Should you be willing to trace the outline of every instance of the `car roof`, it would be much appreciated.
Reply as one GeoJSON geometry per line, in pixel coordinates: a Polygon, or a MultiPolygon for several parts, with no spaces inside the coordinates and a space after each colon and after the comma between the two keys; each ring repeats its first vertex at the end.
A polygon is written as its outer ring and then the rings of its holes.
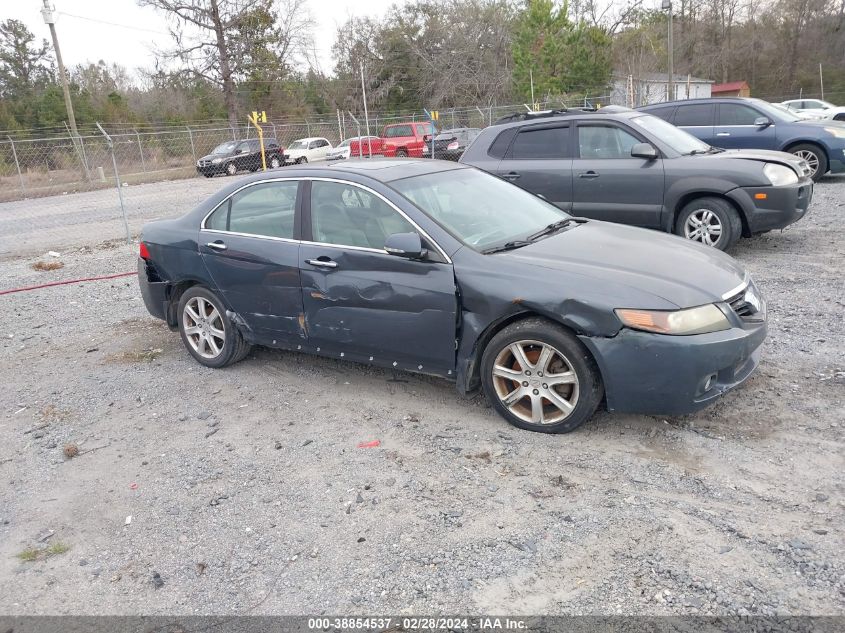
{"type": "Polygon", "coordinates": [[[280,177],[302,178],[315,177],[341,178],[356,175],[385,183],[407,178],[434,173],[464,169],[471,169],[471,167],[456,162],[428,159],[373,159],[351,159],[340,162],[318,163],[294,167],[288,167],[267,172],[259,171],[240,180],[241,184],[252,181],[266,180],[269,174],[280,177]]]}
{"type": "Polygon", "coordinates": [[[593,120],[625,120],[635,118],[644,114],[641,111],[617,108],[603,112],[604,108],[595,111],[574,109],[567,112],[553,112],[545,115],[496,123],[483,129],[488,130],[492,128],[503,129],[514,127],[522,127],[528,125],[538,125],[552,123],[558,121],[568,121],[574,118],[583,118],[593,120]]]}
{"type": "Polygon", "coordinates": [[[316,140],[328,140],[323,137],[303,137],[305,138],[296,139],[292,142],[297,142],[301,141],[308,142],[316,140]]]}

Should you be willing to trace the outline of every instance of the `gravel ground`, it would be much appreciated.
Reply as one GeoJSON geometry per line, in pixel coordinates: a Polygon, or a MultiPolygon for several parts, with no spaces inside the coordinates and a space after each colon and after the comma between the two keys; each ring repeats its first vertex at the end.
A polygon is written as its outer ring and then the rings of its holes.
{"type": "MultiPolygon", "coordinates": [[[[519,614],[843,614],[845,610],[843,431],[845,408],[845,329],[843,287],[845,178],[830,178],[818,185],[810,215],[789,229],[742,241],[733,254],[748,266],[769,302],[771,331],[760,368],[748,383],[699,415],[677,418],[599,414],[582,429],[565,437],[534,434],[511,428],[478,398],[460,398],[449,382],[263,349],[227,370],[207,370],[190,359],[176,335],[146,313],[133,277],[0,296],[2,322],[0,420],[0,614],[216,614],[491,612],[519,614]],[[70,442],[80,451],[73,459],[62,454],[70,442]],[[357,446],[378,439],[375,449],[357,446]]],[[[28,244],[6,251],[3,288],[132,270],[136,250],[123,245],[61,251],[61,270],[36,272],[28,244]]]]}

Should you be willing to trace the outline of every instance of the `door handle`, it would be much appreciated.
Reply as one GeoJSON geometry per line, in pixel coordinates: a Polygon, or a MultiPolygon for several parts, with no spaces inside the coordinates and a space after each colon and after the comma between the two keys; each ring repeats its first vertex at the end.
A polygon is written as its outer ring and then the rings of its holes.
{"type": "Polygon", "coordinates": [[[337,268],[337,262],[327,259],[323,260],[319,259],[309,259],[305,262],[314,266],[328,268],[337,268]]]}
{"type": "Polygon", "coordinates": [[[590,171],[579,173],[579,178],[590,179],[599,178],[600,174],[594,171],[590,170],[590,171]]]}
{"type": "Polygon", "coordinates": [[[509,180],[514,180],[520,178],[521,176],[519,173],[515,172],[508,172],[510,173],[503,174],[502,177],[509,180]]]}
{"type": "Polygon", "coordinates": [[[220,240],[215,240],[217,241],[210,242],[205,245],[208,247],[217,250],[226,250],[227,246],[220,240]]]}
{"type": "Polygon", "coordinates": [[[728,132],[720,132],[715,135],[718,137],[726,137],[732,135],[728,132]]]}

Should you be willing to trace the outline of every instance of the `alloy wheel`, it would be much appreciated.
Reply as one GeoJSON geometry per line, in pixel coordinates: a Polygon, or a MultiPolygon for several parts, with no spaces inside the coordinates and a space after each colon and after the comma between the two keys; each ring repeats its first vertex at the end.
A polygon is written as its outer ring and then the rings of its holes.
{"type": "Polygon", "coordinates": [[[722,236],[723,228],[720,218],[712,211],[708,209],[698,209],[690,213],[684,225],[684,234],[687,239],[700,242],[709,246],[714,246],[722,236]]]}
{"type": "Polygon", "coordinates": [[[270,164],[272,168],[278,168],[280,165],[279,159],[274,157],[271,161],[270,164]]]}
{"type": "Polygon", "coordinates": [[[795,152],[794,151],[794,155],[806,161],[811,171],[810,175],[811,179],[816,173],[819,167],[819,159],[817,155],[813,152],[808,150],[799,150],[795,152]]]}
{"type": "Polygon", "coordinates": [[[559,350],[548,344],[532,340],[524,340],[512,343],[501,350],[494,361],[492,370],[493,386],[500,401],[512,414],[524,421],[536,424],[552,424],[560,422],[570,415],[578,402],[579,392],[579,380],[570,362],[559,350]]]}
{"type": "Polygon", "coordinates": [[[220,355],[224,347],[226,340],[225,326],[220,313],[214,305],[205,298],[197,296],[192,298],[184,306],[182,326],[187,339],[193,350],[203,358],[212,359],[220,355]]]}
{"type": "Polygon", "coordinates": [[[235,175],[237,172],[237,168],[234,163],[229,163],[226,168],[227,173],[230,175],[235,175]]]}

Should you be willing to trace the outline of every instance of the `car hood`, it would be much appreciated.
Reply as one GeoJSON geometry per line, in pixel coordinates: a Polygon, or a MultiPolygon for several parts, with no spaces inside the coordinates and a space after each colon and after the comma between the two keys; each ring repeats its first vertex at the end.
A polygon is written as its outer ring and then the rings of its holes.
{"type": "Polygon", "coordinates": [[[562,232],[524,247],[495,255],[520,263],[563,273],[573,273],[599,281],[624,285],[660,298],[680,308],[686,308],[722,300],[726,294],[737,290],[748,278],[745,269],[731,257],[716,249],[704,246],[679,237],[623,225],[590,220],[574,226],[562,232]]]}
{"type": "Polygon", "coordinates": [[[232,156],[231,154],[210,154],[208,155],[203,156],[198,160],[211,160],[216,158],[220,158],[223,159],[232,156]]]}
{"type": "Polygon", "coordinates": [[[807,163],[803,159],[799,159],[795,155],[785,152],[770,150],[748,149],[737,149],[733,150],[728,150],[715,154],[708,154],[699,156],[696,158],[737,159],[751,160],[761,162],[772,162],[782,164],[790,167],[800,174],[804,174],[808,170],[804,170],[802,164],[807,163]]]}

